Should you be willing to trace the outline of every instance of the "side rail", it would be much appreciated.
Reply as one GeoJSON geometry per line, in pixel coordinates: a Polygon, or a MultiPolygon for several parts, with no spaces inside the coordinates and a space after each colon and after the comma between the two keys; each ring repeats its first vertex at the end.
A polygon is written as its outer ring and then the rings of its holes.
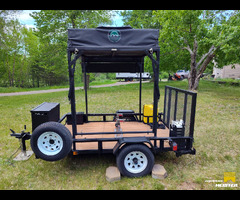
{"type": "Polygon", "coordinates": [[[169,128],[171,128],[172,124],[183,125],[183,132],[181,136],[189,137],[193,138],[194,130],[195,115],[196,107],[196,103],[197,93],[190,91],[185,90],[169,86],[165,86],[164,110],[163,115],[163,123],[169,128]]]}

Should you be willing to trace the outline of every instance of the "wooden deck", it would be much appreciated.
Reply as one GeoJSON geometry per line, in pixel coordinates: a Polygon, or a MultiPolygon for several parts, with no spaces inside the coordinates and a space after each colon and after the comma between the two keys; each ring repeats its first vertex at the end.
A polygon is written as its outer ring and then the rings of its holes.
{"type": "MultiPolygon", "coordinates": [[[[85,123],[81,125],[77,125],[77,131],[78,133],[82,133],[105,132],[114,132],[115,130],[115,122],[88,122],[90,123],[85,123]]],[[[145,124],[141,122],[121,122],[121,127],[123,132],[126,131],[152,131],[152,130],[149,125],[145,124]]],[[[97,150],[98,148],[98,142],[85,142],[83,143],[76,143],[76,149],[79,150],[97,150]]],[[[117,136],[114,134],[99,134],[97,135],[78,135],[77,134],[76,139],[80,139],[99,138],[114,138],[117,136]]],[[[137,134],[123,134],[123,137],[152,137],[155,135],[152,133],[141,133],[137,134]]],[[[157,137],[168,137],[169,135],[169,129],[165,128],[167,129],[157,129],[157,137]]],[[[103,149],[112,149],[116,143],[116,141],[112,142],[103,142],[102,145],[103,149]]],[[[72,133],[72,126],[70,125],[66,125],[66,126],[72,133]]],[[[165,141],[164,146],[169,146],[167,142],[166,143],[165,141]]],[[[116,137],[120,137],[119,135],[116,137]]]]}

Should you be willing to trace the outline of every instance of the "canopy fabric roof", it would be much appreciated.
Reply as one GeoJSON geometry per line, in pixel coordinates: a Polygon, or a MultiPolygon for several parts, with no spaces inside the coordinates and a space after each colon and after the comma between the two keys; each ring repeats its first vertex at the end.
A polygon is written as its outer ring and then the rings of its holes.
{"type": "Polygon", "coordinates": [[[154,52],[159,51],[158,39],[159,35],[159,29],[134,29],[130,26],[120,27],[105,27],[101,26],[96,28],[90,29],[68,29],[68,51],[73,52],[77,51],[81,52],[82,62],[85,62],[86,66],[86,72],[138,72],[143,71],[143,65],[144,61],[143,59],[146,55],[146,51],[150,50],[150,49],[154,52]]]}
{"type": "Polygon", "coordinates": [[[158,29],[133,29],[129,26],[125,27],[99,27],[92,29],[68,29],[68,50],[73,51],[77,48],[78,50],[87,51],[108,51],[113,49],[117,49],[117,51],[143,51],[147,49],[153,48],[153,50],[159,49],[158,43],[159,31],[158,29]]]}

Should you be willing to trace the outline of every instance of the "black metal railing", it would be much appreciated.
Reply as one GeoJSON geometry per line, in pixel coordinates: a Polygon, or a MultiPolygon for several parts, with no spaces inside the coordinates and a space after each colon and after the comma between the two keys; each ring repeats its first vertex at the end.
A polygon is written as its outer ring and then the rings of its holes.
{"type": "Polygon", "coordinates": [[[169,86],[165,86],[164,110],[163,115],[163,121],[165,125],[169,128],[172,121],[173,119],[174,121],[179,120],[177,121],[183,120],[185,129],[184,137],[185,136],[193,137],[194,129],[195,114],[196,108],[196,101],[197,93],[195,92],[185,90],[169,86]]]}

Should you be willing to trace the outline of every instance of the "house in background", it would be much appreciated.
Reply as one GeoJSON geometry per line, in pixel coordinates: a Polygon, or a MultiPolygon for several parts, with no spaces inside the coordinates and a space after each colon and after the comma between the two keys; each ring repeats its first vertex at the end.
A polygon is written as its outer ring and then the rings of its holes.
{"type": "MultiPolygon", "coordinates": [[[[234,65],[229,65],[222,67],[224,68],[219,68],[213,67],[213,72],[212,76],[215,78],[226,78],[239,79],[240,77],[240,64],[236,64],[233,66],[234,65]]],[[[214,64],[216,64],[215,62],[214,64]]]]}

